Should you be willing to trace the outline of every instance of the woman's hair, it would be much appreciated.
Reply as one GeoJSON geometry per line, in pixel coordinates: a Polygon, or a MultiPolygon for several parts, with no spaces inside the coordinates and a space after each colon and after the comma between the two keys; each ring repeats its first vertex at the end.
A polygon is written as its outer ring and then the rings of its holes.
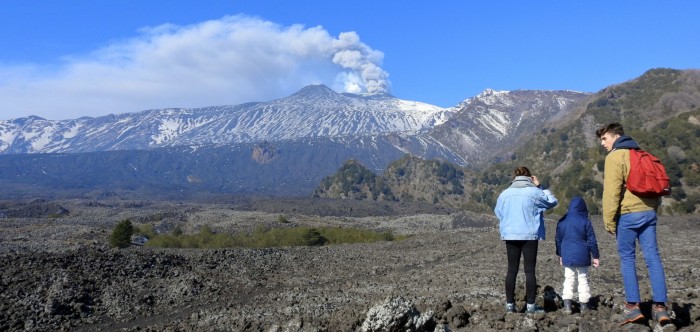
{"type": "Polygon", "coordinates": [[[514,172],[514,175],[517,176],[525,176],[530,177],[532,176],[530,171],[527,167],[523,166],[519,166],[521,167],[516,168],[514,172]]]}

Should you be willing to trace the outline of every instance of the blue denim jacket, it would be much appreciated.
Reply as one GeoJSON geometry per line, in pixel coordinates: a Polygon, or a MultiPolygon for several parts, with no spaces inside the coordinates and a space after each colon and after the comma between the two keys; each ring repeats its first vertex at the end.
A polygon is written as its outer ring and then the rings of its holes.
{"type": "Polygon", "coordinates": [[[503,191],[499,196],[494,211],[500,222],[499,227],[502,240],[545,240],[545,226],[543,212],[556,206],[558,201],[550,191],[546,189],[540,189],[533,184],[530,177],[522,176],[516,176],[510,187],[503,191]]]}

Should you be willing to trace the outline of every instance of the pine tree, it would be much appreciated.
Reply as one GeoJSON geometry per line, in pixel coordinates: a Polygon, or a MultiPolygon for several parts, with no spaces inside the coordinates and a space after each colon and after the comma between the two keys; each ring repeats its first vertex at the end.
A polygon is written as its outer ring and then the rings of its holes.
{"type": "Polygon", "coordinates": [[[110,240],[110,244],[114,247],[120,248],[124,248],[129,246],[131,241],[131,237],[134,232],[134,229],[129,219],[120,222],[116,225],[111,235],[110,240]]]}

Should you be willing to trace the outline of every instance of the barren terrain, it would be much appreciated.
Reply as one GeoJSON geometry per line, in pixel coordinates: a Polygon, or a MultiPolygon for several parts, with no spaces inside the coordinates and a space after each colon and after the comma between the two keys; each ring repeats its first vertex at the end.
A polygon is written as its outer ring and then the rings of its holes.
{"type": "MultiPolygon", "coordinates": [[[[537,302],[546,308],[546,314],[504,314],[505,247],[499,239],[497,222],[494,216],[448,210],[430,205],[363,203],[355,201],[287,199],[245,199],[211,203],[103,200],[11,201],[0,202],[0,331],[70,330],[81,331],[489,331],[494,330],[545,331],[646,331],[660,328],[650,321],[619,327],[617,322],[624,298],[614,238],[603,231],[600,218],[593,216],[601,252],[601,266],[591,272],[593,310],[586,314],[564,315],[559,308],[563,270],[558,264],[553,241],[557,216],[547,216],[548,239],[540,244],[537,271],[539,289],[537,302]],[[251,231],[261,224],[271,227],[310,226],[356,227],[410,235],[407,240],[367,244],[259,249],[160,249],[138,246],[121,249],[108,248],[108,238],[115,223],[128,218],[136,225],[150,223],[163,233],[178,227],[188,234],[207,224],[216,232],[234,233],[251,231]],[[277,220],[281,214],[290,222],[282,224],[277,220]]],[[[700,266],[698,256],[699,215],[679,217],[661,216],[658,229],[660,250],[666,270],[673,324],[663,330],[700,331],[700,266]]],[[[638,267],[642,297],[648,301],[651,297],[644,262],[639,254],[638,267]]],[[[518,308],[524,307],[524,274],[518,275],[518,308]]],[[[649,318],[649,306],[646,302],[643,309],[649,318]]]]}

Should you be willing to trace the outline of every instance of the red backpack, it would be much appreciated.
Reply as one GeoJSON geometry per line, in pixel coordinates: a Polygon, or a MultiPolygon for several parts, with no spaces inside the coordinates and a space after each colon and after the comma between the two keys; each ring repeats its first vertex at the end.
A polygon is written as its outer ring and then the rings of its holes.
{"type": "Polygon", "coordinates": [[[637,149],[630,149],[630,170],[626,185],[628,190],[634,194],[641,197],[651,198],[665,196],[671,194],[671,189],[670,180],[663,165],[661,163],[658,158],[645,151],[637,149]]]}

